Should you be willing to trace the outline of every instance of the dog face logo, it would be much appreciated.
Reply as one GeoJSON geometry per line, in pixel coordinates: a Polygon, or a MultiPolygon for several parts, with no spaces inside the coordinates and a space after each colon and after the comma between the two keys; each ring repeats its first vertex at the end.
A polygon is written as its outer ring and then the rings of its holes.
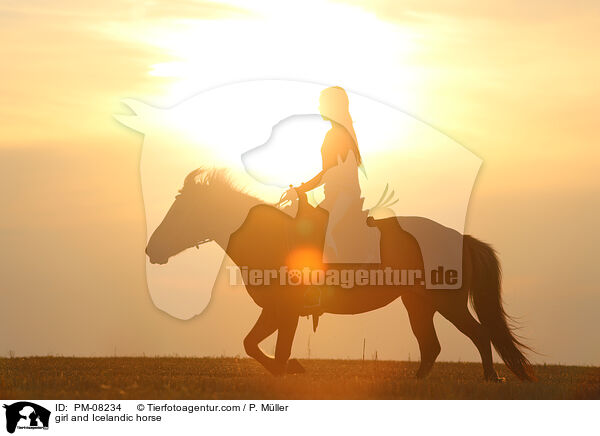
{"type": "MultiPolygon", "coordinates": [[[[338,186],[360,190],[361,207],[378,219],[397,217],[401,227],[415,238],[423,257],[426,289],[460,289],[462,285],[462,236],[471,192],[482,160],[445,135],[402,111],[362,95],[345,91],[333,106],[321,95],[330,85],[286,80],[256,80],[231,84],[208,90],[164,110],[130,99],[123,101],[134,113],[114,116],[123,124],[145,134],[140,170],[148,237],[146,279],[152,302],[160,309],[179,319],[190,319],[207,309],[214,286],[226,286],[228,274],[223,262],[229,235],[243,223],[248,211],[236,209],[240,198],[254,197],[268,204],[274,204],[291,184],[297,186],[313,178],[322,165],[322,145],[333,120],[350,132],[351,139],[360,143],[360,154],[365,164],[361,171],[347,172],[348,183],[341,181],[342,171],[330,182],[338,186]],[[196,168],[226,168],[233,184],[196,177],[188,180],[188,186],[197,186],[196,197],[177,196],[188,174],[196,168]],[[453,282],[436,279],[451,270],[459,273],[453,282]],[[237,197],[240,191],[249,192],[248,197],[237,197]],[[150,240],[161,224],[161,230],[150,240]]],[[[322,185],[320,192],[310,193],[313,206],[324,202],[325,193],[322,185]]],[[[379,245],[363,243],[358,253],[374,253],[379,245]]],[[[363,225],[363,233],[371,236],[365,240],[372,242],[373,233],[363,225]]]]}
{"type": "Polygon", "coordinates": [[[14,433],[16,428],[23,429],[48,429],[50,416],[51,412],[45,408],[34,403],[22,401],[14,403],[11,405],[2,405],[6,410],[6,428],[9,433],[14,433]]]}

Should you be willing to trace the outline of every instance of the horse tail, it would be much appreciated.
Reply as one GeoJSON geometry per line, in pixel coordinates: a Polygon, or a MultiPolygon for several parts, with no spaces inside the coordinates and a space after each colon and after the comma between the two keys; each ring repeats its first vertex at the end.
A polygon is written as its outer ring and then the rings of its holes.
{"type": "Polygon", "coordinates": [[[471,260],[472,270],[472,278],[469,290],[469,300],[483,326],[488,331],[492,344],[506,365],[519,379],[533,381],[535,377],[532,366],[522,351],[531,350],[531,348],[522,343],[514,334],[514,322],[507,314],[502,306],[501,287],[501,267],[495,251],[491,246],[468,235],[464,235],[464,243],[471,260]]]}

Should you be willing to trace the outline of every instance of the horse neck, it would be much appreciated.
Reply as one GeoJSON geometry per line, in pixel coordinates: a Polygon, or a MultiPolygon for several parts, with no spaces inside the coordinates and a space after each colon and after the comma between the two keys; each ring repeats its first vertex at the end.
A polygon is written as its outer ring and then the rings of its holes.
{"type": "Polygon", "coordinates": [[[230,235],[242,225],[250,209],[255,206],[264,202],[246,193],[238,191],[231,187],[228,192],[220,199],[222,204],[214,209],[219,213],[215,215],[215,219],[218,220],[218,227],[213,239],[226,251],[230,235]]]}

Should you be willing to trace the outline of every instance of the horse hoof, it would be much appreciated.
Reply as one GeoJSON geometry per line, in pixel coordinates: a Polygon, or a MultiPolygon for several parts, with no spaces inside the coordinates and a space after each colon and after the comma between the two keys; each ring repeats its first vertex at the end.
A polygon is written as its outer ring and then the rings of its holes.
{"type": "Polygon", "coordinates": [[[281,365],[281,364],[274,361],[275,360],[270,360],[263,364],[265,368],[271,375],[276,376],[282,376],[286,373],[285,369],[286,369],[285,365],[281,365]]]}
{"type": "Polygon", "coordinates": [[[297,374],[304,373],[306,372],[303,366],[295,359],[290,359],[287,364],[286,373],[289,374],[297,374]]]}
{"type": "Polygon", "coordinates": [[[494,383],[504,383],[506,382],[506,378],[504,377],[500,377],[497,375],[491,375],[493,376],[485,377],[485,379],[486,381],[494,383]]]}
{"type": "Polygon", "coordinates": [[[417,371],[415,375],[415,378],[419,380],[425,379],[429,374],[430,371],[417,371]]]}
{"type": "Polygon", "coordinates": [[[424,363],[426,364],[421,363],[421,364],[415,375],[417,379],[423,379],[427,377],[431,371],[433,367],[433,363],[424,363]]]}

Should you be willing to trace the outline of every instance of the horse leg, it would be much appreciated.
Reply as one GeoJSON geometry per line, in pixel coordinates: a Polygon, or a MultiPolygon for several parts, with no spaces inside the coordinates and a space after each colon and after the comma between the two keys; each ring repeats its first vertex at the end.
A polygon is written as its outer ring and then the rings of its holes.
{"type": "Polygon", "coordinates": [[[409,293],[402,296],[402,300],[408,312],[411,328],[417,339],[419,346],[421,357],[420,366],[416,374],[417,378],[424,378],[431,370],[437,357],[441,351],[441,347],[435,331],[433,320],[433,316],[436,310],[431,301],[424,297],[409,293]]]}
{"type": "Polygon", "coordinates": [[[489,335],[484,327],[471,315],[465,301],[464,304],[441,305],[438,308],[439,312],[460,331],[471,339],[477,348],[480,354],[484,371],[484,379],[492,381],[502,381],[503,379],[499,378],[494,368],[492,359],[491,342],[489,335]]]}
{"type": "Polygon", "coordinates": [[[279,317],[278,332],[275,350],[275,362],[276,372],[282,374],[286,372],[293,373],[304,372],[304,370],[300,364],[294,359],[288,362],[291,352],[293,341],[296,331],[299,319],[298,315],[290,314],[283,314],[279,317]]]}
{"type": "Polygon", "coordinates": [[[273,374],[280,374],[286,371],[289,373],[300,373],[305,372],[303,367],[294,359],[288,361],[291,352],[291,348],[298,322],[298,316],[277,317],[274,313],[263,310],[258,319],[253,327],[244,340],[244,346],[246,353],[264,366],[267,370],[273,374]],[[276,357],[274,358],[264,353],[259,347],[259,343],[276,331],[278,329],[278,334],[275,353],[276,357]]]}
{"type": "Polygon", "coordinates": [[[264,366],[270,373],[275,373],[276,371],[275,359],[265,354],[260,348],[258,344],[277,330],[277,319],[274,313],[267,311],[263,309],[257,321],[244,340],[244,346],[246,353],[264,366]]]}

